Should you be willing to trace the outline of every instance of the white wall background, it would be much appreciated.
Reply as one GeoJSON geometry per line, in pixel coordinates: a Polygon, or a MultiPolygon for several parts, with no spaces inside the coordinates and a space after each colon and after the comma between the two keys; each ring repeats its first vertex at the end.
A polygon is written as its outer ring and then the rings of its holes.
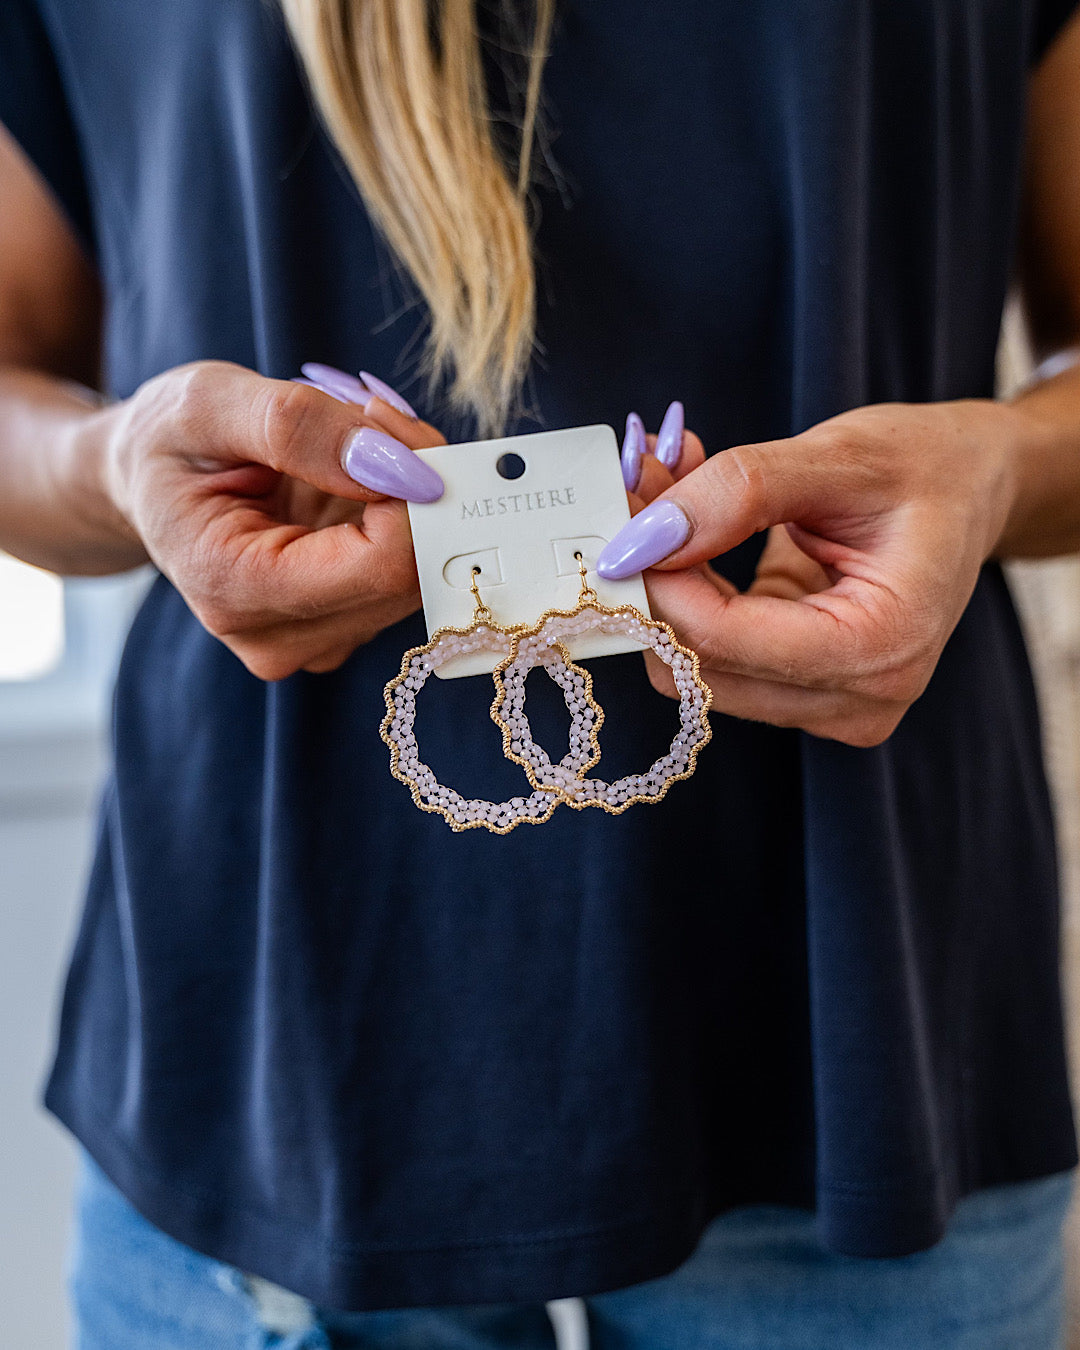
{"type": "Polygon", "coordinates": [[[87,847],[87,818],[82,812],[7,817],[0,821],[0,1063],[3,1085],[0,1112],[0,1295],[5,1344],[30,1350],[59,1350],[66,1342],[61,1266],[72,1173],[72,1150],[67,1136],[37,1107],[37,1096],[50,1045],[56,979],[63,962],[87,847]]]}
{"type": "MultiPolygon", "coordinates": [[[[69,1137],[37,1104],[51,1053],[62,976],[75,928],[92,839],[94,807],[104,765],[107,697],[114,661],[130,610],[146,581],[140,575],[104,581],[69,583],[66,595],[66,643],[60,667],[34,682],[0,684],[0,1344],[7,1350],[61,1350],[68,1344],[64,1268],[75,1154],[69,1137]]],[[[15,641],[10,632],[0,635],[0,643],[15,641]]]]}

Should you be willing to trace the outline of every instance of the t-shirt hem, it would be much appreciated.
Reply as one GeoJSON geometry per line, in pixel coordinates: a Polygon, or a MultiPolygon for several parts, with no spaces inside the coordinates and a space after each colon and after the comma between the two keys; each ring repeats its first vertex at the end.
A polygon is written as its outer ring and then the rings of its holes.
{"type": "MultiPolygon", "coordinates": [[[[100,1120],[86,1104],[73,1101],[54,1078],[45,1089],[44,1104],[72,1134],[133,1207],[162,1232],[211,1259],[275,1282],[324,1308],[352,1312],[427,1306],[546,1301],[557,1298],[595,1295],[668,1275],[692,1255],[710,1221],[732,1206],[695,1193],[672,1193],[661,1211],[606,1225],[461,1239],[439,1245],[395,1245],[342,1241],[294,1220],[275,1218],[237,1202],[234,1196],[201,1191],[166,1180],[123,1139],[112,1123],[100,1120]]],[[[1038,1158],[1012,1159],[1010,1167],[982,1166],[962,1186],[937,1174],[920,1185],[897,1178],[859,1185],[818,1178],[817,1234],[825,1251],[866,1260],[898,1258],[931,1248],[945,1236],[955,1205],[967,1195],[995,1186],[1020,1183],[1071,1171],[1078,1165],[1075,1139],[1070,1135],[1045,1148],[1038,1158]]]]}
{"type": "Polygon", "coordinates": [[[817,1231],[824,1248],[839,1255],[867,1259],[892,1259],[911,1255],[936,1245],[946,1234],[955,1206],[969,1195],[996,1187],[1020,1184],[1073,1171],[1078,1161],[1075,1141],[1071,1133],[1066,1138],[1046,1143],[1038,1159],[1014,1159],[1010,1167],[1000,1168],[987,1163],[974,1169],[969,1180],[962,1185],[942,1174],[927,1177],[922,1185],[885,1180],[860,1184],[819,1180],[817,1188],[818,1200],[817,1231]]]}
{"type": "Polygon", "coordinates": [[[142,1216],[170,1237],[213,1260],[272,1281],[322,1307],[348,1312],[424,1306],[546,1301],[562,1297],[596,1295],[669,1274],[693,1254],[710,1217],[699,1202],[675,1196],[669,1212],[638,1216],[617,1224],[576,1230],[461,1240],[441,1246],[388,1246],[334,1241],[320,1231],[236,1206],[229,1198],[197,1194],[162,1178],[112,1130],[93,1120],[50,1083],[43,1098],[46,1108],[70,1131],[112,1183],[142,1216]]]}

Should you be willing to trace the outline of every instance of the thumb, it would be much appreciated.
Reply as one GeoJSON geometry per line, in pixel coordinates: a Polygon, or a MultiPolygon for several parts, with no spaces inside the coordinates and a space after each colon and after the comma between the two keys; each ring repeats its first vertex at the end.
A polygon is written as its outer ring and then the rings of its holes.
{"type": "Polygon", "coordinates": [[[754,534],[775,525],[817,514],[822,491],[836,491],[836,467],[822,464],[801,436],[729,449],[710,458],[643,509],[608,543],[598,558],[597,571],[604,578],[618,580],[651,567],[668,569],[685,568],[725,553],[754,534]]]}
{"type": "Polygon", "coordinates": [[[165,420],[165,448],[181,447],[180,457],[201,470],[217,472],[255,463],[304,482],[325,493],[356,501],[370,501],[386,495],[420,501],[436,500],[442,493],[442,479],[408,447],[368,418],[359,407],[345,405],[311,387],[288,381],[268,379],[238,365],[221,362],[200,362],[165,373],[145,388],[165,420]]]}

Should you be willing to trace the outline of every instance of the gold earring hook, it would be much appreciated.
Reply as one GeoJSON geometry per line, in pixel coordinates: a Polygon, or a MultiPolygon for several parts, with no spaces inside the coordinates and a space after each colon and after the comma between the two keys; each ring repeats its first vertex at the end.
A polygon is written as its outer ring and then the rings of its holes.
{"type": "Polygon", "coordinates": [[[470,589],[474,599],[475,605],[474,622],[493,622],[493,616],[491,611],[480,595],[476,578],[480,575],[482,570],[478,565],[473,565],[472,570],[472,578],[470,584],[470,589]]]}
{"type": "Polygon", "coordinates": [[[587,583],[587,569],[581,552],[576,550],[573,556],[578,563],[578,567],[581,584],[581,588],[578,600],[579,605],[591,601],[598,601],[598,595],[594,588],[587,583]]]}

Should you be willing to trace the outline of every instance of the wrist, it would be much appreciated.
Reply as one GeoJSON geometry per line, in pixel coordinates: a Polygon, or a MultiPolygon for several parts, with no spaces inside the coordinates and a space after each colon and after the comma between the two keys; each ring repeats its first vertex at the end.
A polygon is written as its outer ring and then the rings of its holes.
{"type": "Polygon", "coordinates": [[[1003,559],[1028,553],[1030,542],[1039,529],[1039,486],[1046,457],[1053,455],[1056,435],[1055,427],[1019,402],[997,404],[1006,430],[1003,472],[1004,508],[988,556],[1003,559]]]}
{"type": "Polygon", "coordinates": [[[145,551],[129,513],[129,497],[118,451],[121,441],[120,430],[125,414],[124,403],[103,406],[71,422],[66,439],[65,453],[60,456],[62,484],[58,484],[58,492],[67,496],[72,508],[88,533],[104,545],[130,557],[129,565],[133,566],[145,560],[145,551]]]}
{"type": "Polygon", "coordinates": [[[1000,557],[1046,557],[1076,552],[1080,547],[1080,367],[1074,363],[1037,382],[1028,382],[1008,407],[1016,418],[1022,433],[1017,437],[1013,454],[1014,491],[1010,511],[994,552],[1000,557]]]}
{"type": "Polygon", "coordinates": [[[952,422],[952,430],[965,450],[959,463],[949,455],[943,462],[949,482],[938,481],[953,498],[959,488],[963,495],[961,499],[966,518],[975,531],[975,541],[982,561],[996,556],[1016,511],[1025,449],[1032,435],[1029,419],[1014,406],[992,399],[968,399],[942,405],[962,419],[952,422]],[[966,472],[961,468],[966,455],[966,472]]]}

